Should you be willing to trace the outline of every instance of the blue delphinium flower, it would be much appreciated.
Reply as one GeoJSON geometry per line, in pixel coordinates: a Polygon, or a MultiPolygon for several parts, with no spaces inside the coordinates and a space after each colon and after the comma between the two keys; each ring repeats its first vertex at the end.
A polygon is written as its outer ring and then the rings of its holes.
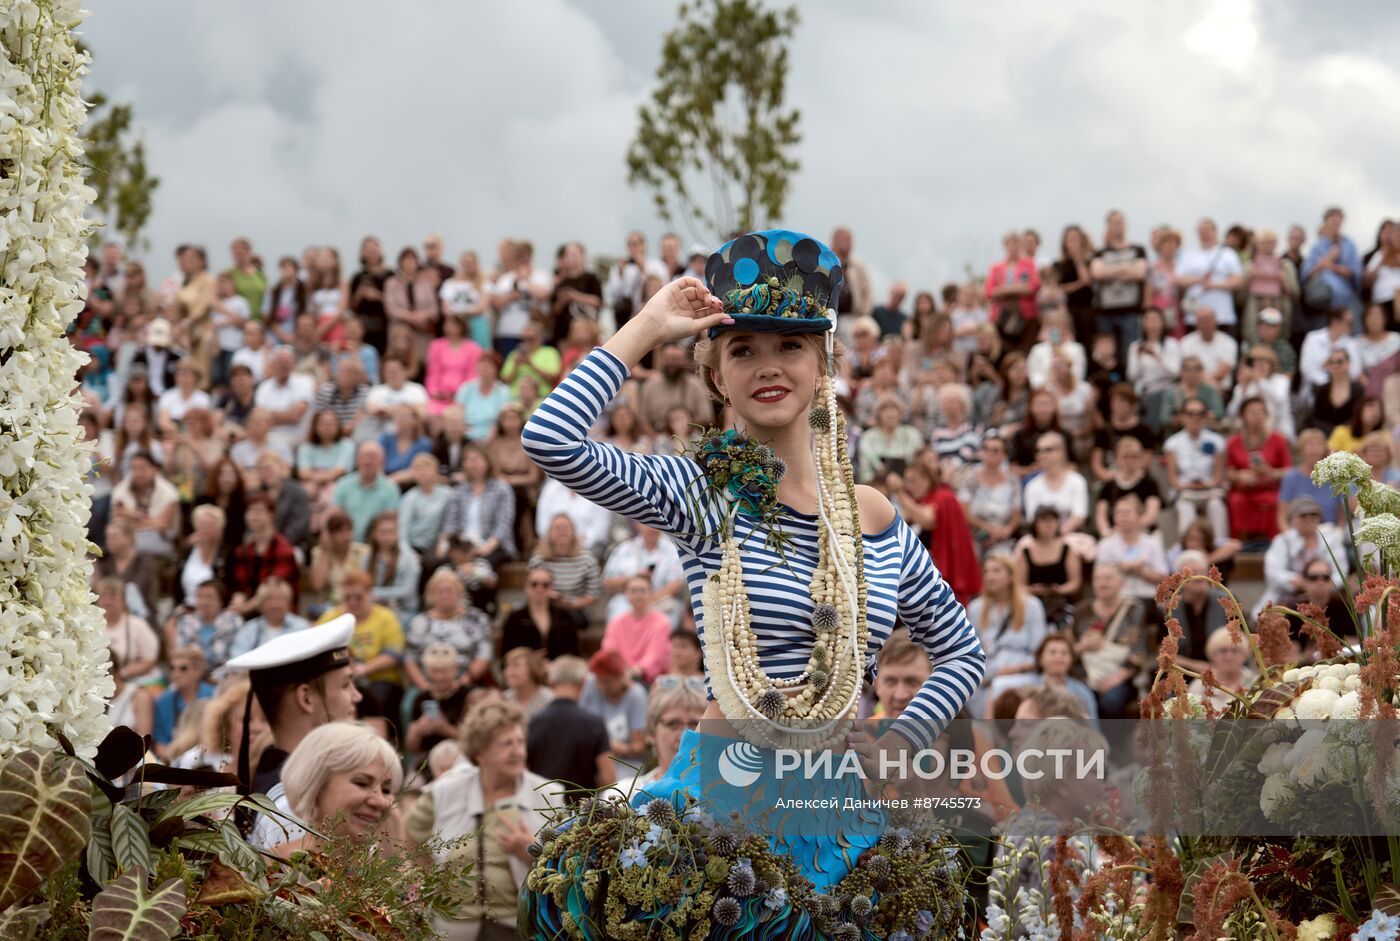
{"type": "Polygon", "coordinates": [[[1392,941],[1400,936],[1400,916],[1392,915],[1375,910],[1367,921],[1358,930],[1353,936],[1353,941],[1392,941]]]}
{"type": "Polygon", "coordinates": [[[913,941],[912,935],[902,929],[899,929],[889,935],[887,941],[913,941]]]}
{"type": "Polygon", "coordinates": [[[635,866],[644,867],[648,864],[644,850],[639,845],[634,845],[623,850],[620,854],[619,859],[624,870],[635,866]]]}
{"type": "Polygon", "coordinates": [[[916,913],[915,922],[916,930],[920,938],[926,935],[931,931],[934,924],[934,917],[933,913],[927,910],[921,910],[916,913]]]}

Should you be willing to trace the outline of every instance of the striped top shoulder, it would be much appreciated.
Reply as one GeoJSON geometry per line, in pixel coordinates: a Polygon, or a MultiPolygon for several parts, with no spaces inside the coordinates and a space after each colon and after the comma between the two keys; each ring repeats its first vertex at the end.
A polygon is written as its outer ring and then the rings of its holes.
{"type": "MultiPolygon", "coordinates": [[[[706,578],[719,568],[721,553],[716,534],[722,510],[708,494],[699,465],[689,457],[638,455],[589,438],[589,430],[628,377],[627,367],[601,347],[582,360],[540,405],[521,433],[524,450],[548,475],[605,508],[673,535],[682,559],[698,630],[704,631],[701,597],[706,578]]],[[[914,532],[898,517],[883,532],[863,535],[870,643],[866,652],[868,669],[898,621],[927,652],[934,669],[931,676],[892,727],[918,748],[929,747],[982,681],[986,659],[968,618],[914,532]]],[[[759,658],[766,672],[777,678],[801,674],[812,646],[810,581],[818,561],[817,518],[788,509],[781,526],[790,538],[781,558],[767,546],[768,529],[741,515],[735,525],[759,658]]]]}

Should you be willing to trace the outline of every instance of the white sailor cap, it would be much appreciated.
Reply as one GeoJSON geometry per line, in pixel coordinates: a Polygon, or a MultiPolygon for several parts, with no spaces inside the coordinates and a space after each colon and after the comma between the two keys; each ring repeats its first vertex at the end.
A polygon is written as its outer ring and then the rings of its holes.
{"type": "Polygon", "coordinates": [[[346,613],[325,624],[281,635],[227,662],[226,669],[232,672],[248,672],[253,692],[263,691],[310,681],[340,667],[349,666],[351,659],[349,648],[356,621],[352,614],[346,613]]]}

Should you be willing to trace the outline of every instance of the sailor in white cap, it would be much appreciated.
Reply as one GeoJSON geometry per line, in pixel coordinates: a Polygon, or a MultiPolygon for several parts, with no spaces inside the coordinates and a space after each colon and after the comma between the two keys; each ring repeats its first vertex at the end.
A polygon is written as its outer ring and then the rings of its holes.
{"type": "Polygon", "coordinates": [[[250,774],[247,761],[248,743],[244,741],[238,774],[246,791],[268,794],[279,784],[282,764],[306,735],[327,722],[356,719],[356,705],[362,698],[353,681],[349,646],[355,626],[354,616],[347,614],[321,626],[281,635],[227,662],[227,672],[248,671],[252,695],[256,696],[272,732],[273,742],[261,754],[256,771],[250,774]]]}

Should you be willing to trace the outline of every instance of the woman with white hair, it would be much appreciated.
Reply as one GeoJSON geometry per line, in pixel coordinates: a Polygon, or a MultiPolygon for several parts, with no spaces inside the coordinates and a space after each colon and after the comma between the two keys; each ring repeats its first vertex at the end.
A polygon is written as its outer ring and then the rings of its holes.
{"type": "Polygon", "coordinates": [[[1205,646],[1205,651],[1215,683],[1208,690],[1200,678],[1193,680],[1188,687],[1188,695],[1207,701],[1217,710],[1225,710],[1235,698],[1232,694],[1241,695],[1249,688],[1255,677],[1254,671],[1247,666],[1249,647],[1243,636],[1233,637],[1228,627],[1218,627],[1210,635],[1205,646]]]}
{"type": "Polygon", "coordinates": [[[458,919],[439,919],[438,928],[447,939],[477,939],[516,925],[517,895],[530,867],[529,845],[546,822],[545,813],[563,802],[564,786],[526,770],[525,720],[521,707],[492,694],[472,707],[462,724],[461,745],[467,761],[457,765],[425,788],[407,819],[408,836],[420,845],[431,839],[450,843],[432,848],[436,864],[454,857],[474,862],[475,899],[463,908],[458,919]]]}
{"type": "Polygon", "coordinates": [[[880,400],[876,408],[876,424],[863,432],[860,437],[857,479],[865,482],[882,480],[887,473],[901,473],[923,446],[924,442],[918,430],[905,422],[903,405],[893,395],[880,400]]]}
{"type": "MultiPolygon", "coordinates": [[[[396,792],[402,782],[402,771],[395,749],[366,725],[344,721],[328,723],[312,731],[299,743],[283,766],[281,781],[292,812],[311,829],[335,837],[357,840],[380,833],[389,819],[396,792]]],[[[273,853],[285,858],[298,851],[315,851],[322,848],[322,839],[308,831],[303,837],[275,848],[273,853]]]]}
{"type": "Polygon", "coordinates": [[[936,395],[942,422],[930,432],[929,446],[937,453],[947,482],[955,488],[960,486],[970,468],[978,463],[981,437],[970,420],[972,405],[972,393],[968,386],[960,383],[951,383],[938,388],[936,395]]]}

